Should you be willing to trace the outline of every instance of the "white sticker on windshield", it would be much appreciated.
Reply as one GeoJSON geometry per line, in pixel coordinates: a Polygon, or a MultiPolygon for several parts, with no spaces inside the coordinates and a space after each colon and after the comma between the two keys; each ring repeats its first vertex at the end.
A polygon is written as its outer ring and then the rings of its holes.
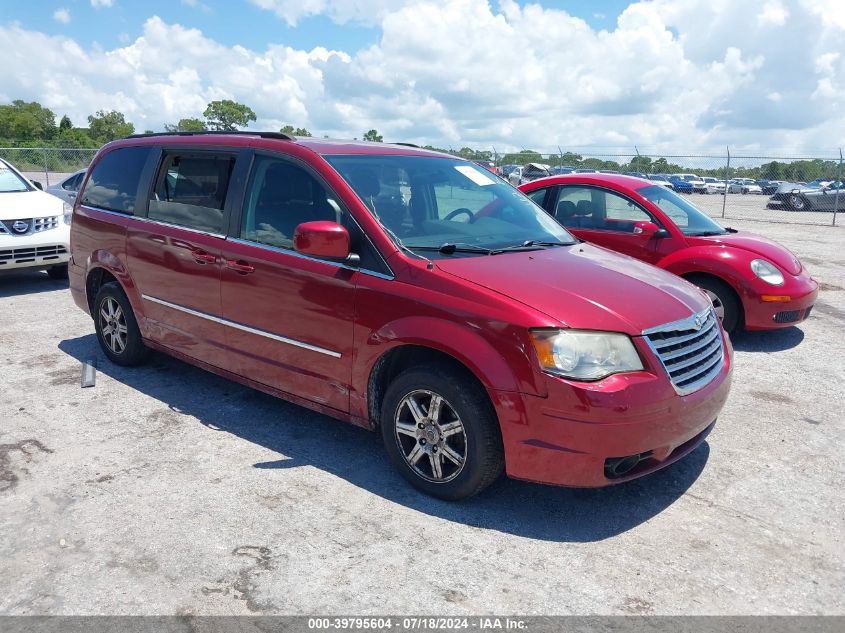
{"type": "Polygon", "coordinates": [[[480,170],[466,165],[462,165],[458,166],[455,166],[455,169],[470,179],[476,184],[482,186],[495,184],[495,181],[480,170]]]}

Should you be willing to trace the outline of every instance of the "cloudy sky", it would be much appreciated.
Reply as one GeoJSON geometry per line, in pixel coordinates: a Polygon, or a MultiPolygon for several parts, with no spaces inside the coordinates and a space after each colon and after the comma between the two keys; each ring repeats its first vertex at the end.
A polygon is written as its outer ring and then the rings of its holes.
{"type": "Polygon", "coordinates": [[[248,104],[259,117],[251,128],[275,130],[287,123],[339,138],[357,137],[375,127],[386,139],[457,147],[541,150],[639,147],[641,152],[711,152],[730,144],[733,151],[829,155],[845,142],[845,13],[842,0],[570,0],[519,2],[512,0],[3,0],[0,10],[0,101],[35,100],[83,125],[88,114],[101,109],[123,111],[139,130],[158,129],[183,117],[200,116],[209,100],[229,98],[248,104]]]}

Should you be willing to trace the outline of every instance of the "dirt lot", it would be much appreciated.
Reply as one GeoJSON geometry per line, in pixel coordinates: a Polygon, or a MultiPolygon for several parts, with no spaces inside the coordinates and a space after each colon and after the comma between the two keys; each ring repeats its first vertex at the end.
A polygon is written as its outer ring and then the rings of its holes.
{"type": "MultiPolygon", "coordinates": [[[[721,218],[724,203],[725,219],[723,223],[727,226],[731,225],[733,220],[754,220],[758,221],[809,224],[815,224],[825,226],[830,226],[833,219],[833,211],[806,211],[800,212],[787,210],[783,208],[769,209],[765,207],[770,199],[768,195],[731,193],[727,195],[727,200],[721,195],[708,195],[694,194],[685,196],[694,204],[714,218],[721,218]]],[[[840,211],[837,215],[837,226],[845,226],[845,214],[840,211]]]]}
{"type": "Polygon", "coordinates": [[[845,614],[845,554],[841,542],[845,520],[845,416],[845,228],[730,222],[734,226],[769,235],[792,247],[824,286],[812,318],[800,327],[737,337],[734,386],[729,402],[708,442],[680,463],[640,481],[604,490],[569,490],[502,480],[481,496],[466,503],[445,503],[415,493],[390,468],[376,436],[241,387],[158,354],[145,368],[124,369],[109,365],[97,348],[91,321],[73,305],[66,287],[38,272],[0,277],[0,421],[0,614],[238,614],[242,613],[607,614],[845,614]],[[95,388],[80,389],[80,361],[96,357],[100,370],[95,388]]]}

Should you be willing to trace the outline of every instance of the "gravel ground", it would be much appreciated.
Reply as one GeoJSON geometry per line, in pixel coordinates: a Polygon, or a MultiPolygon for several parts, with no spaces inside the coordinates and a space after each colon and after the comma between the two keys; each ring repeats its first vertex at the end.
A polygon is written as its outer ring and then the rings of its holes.
{"type": "Polygon", "coordinates": [[[65,285],[37,273],[0,276],[0,421],[0,614],[243,614],[247,613],[470,614],[845,614],[845,553],[843,549],[845,444],[845,229],[732,221],[734,226],[774,237],[793,249],[824,286],[812,318],[798,328],[737,336],[734,387],[719,422],[705,444],[677,465],[635,482],[604,490],[570,490],[503,480],[468,503],[445,503],[414,492],[388,465],[377,436],[239,386],[160,354],[145,368],[125,369],[110,365],[98,350],[91,321],[74,306],[65,285]],[[80,389],[80,361],[94,357],[99,365],[96,388],[80,389]]]}

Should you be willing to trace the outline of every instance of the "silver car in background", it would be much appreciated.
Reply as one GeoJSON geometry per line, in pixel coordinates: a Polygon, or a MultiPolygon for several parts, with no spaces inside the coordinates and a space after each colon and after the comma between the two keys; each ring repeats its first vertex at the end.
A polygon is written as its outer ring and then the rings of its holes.
{"type": "Polygon", "coordinates": [[[71,205],[73,205],[85,175],[86,169],[81,169],[59,182],[49,186],[45,191],[61,199],[71,205]]]}

